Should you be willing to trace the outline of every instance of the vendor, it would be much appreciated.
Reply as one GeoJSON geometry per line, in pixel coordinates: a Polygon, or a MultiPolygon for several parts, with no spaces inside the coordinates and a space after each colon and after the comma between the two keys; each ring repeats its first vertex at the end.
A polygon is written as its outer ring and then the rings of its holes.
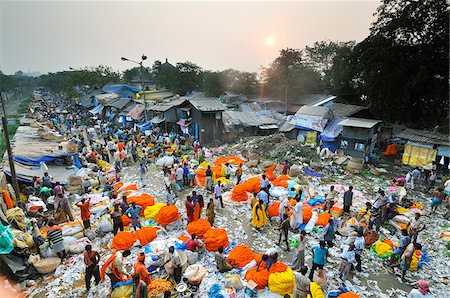
{"type": "Polygon", "coordinates": [[[182,268],[181,261],[179,253],[175,250],[174,246],[170,246],[169,249],[164,258],[166,261],[163,265],[163,266],[167,264],[169,266],[165,269],[167,270],[169,274],[172,274],[174,279],[177,284],[181,282],[182,274],[182,268]]]}
{"type": "Polygon", "coordinates": [[[204,246],[202,245],[196,241],[196,234],[192,234],[191,239],[190,238],[186,244],[186,250],[188,250],[192,252],[198,252],[196,251],[204,246]]]}
{"type": "Polygon", "coordinates": [[[218,253],[216,253],[215,258],[216,263],[217,265],[217,269],[222,273],[230,271],[232,268],[228,262],[227,262],[226,258],[223,253],[224,251],[223,247],[219,245],[218,249],[218,253]]]}
{"type": "Polygon", "coordinates": [[[138,260],[134,265],[134,273],[135,275],[139,275],[140,279],[148,285],[150,284],[151,280],[150,275],[147,268],[145,264],[145,257],[146,257],[144,252],[140,252],[138,256],[138,260]]]}
{"type": "Polygon", "coordinates": [[[125,281],[128,275],[129,275],[123,264],[123,260],[131,254],[130,250],[125,250],[123,251],[114,252],[107,260],[103,265],[101,269],[101,276],[102,282],[105,278],[105,273],[110,279],[112,288],[116,283],[121,281],[125,281]]]}

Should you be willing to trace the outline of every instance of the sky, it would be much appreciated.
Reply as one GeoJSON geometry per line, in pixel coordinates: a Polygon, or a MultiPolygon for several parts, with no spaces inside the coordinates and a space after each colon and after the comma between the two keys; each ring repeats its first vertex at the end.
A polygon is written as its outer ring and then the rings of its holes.
{"type": "Polygon", "coordinates": [[[134,65],[120,60],[121,56],[138,61],[143,53],[149,58],[144,65],[151,66],[154,60],[167,60],[172,63],[190,61],[207,70],[221,70],[232,68],[243,71],[259,72],[262,65],[267,65],[277,57],[280,50],[287,47],[301,49],[318,41],[329,39],[339,41],[360,41],[367,37],[379,0],[365,1],[316,1],[264,2],[260,1],[240,2],[227,2],[211,1],[207,2],[175,1],[155,2],[104,1],[96,2],[66,1],[14,1],[2,0],[0,4],[0,71],[11,74],[19,70],[44,73],[105,64],[116,70],[124,70],[134,65]]]}

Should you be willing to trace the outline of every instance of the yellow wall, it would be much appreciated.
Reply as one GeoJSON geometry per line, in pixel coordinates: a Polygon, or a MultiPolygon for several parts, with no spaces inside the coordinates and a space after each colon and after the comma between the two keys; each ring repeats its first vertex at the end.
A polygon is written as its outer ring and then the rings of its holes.
{"type": "Polygon", "coordinates": [[[430,148],[426,148],[418,146],[407,144],[404,149],[404,152],[402,158],[402,163],[407,165],[414,166],[422,167],[428,164],[436,159],[437,150],[430,148]]]}

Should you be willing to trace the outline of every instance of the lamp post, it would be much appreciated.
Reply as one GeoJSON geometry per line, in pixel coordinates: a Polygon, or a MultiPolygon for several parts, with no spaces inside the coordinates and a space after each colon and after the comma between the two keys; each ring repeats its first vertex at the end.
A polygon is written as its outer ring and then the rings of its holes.
{"type": "Polygon", "coordinates": [[[143,54],[141,57],[141,61],[140,62],[136,61],[123,57],[121,57],[121,60],[124,61],[128,61],[139,65],[140,66],[141,78],[141,85],[143,92],[144,111],[145,119],[146,123],[148,121],[147,116],[147,106],[145,90],[144,86],[143,69],[143,63],[147,58],[148,57],[143,54]]]}

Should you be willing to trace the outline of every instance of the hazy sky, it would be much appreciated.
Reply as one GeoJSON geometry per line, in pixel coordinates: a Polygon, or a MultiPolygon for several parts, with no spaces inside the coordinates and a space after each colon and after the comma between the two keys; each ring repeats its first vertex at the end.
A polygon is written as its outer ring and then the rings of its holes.
{"type": "Polygon", "coordinates": [[[148,56],[148,67],[156,60],[163,60],[167,57],[171,63],[187,61],[193,62],[205,69],[220,70],[231,68],[248,71],[259,71],[261,65],[266,65],[276,57],[280,49],[288,47],[301,48],[314,42],[326,39],[344,41],[353,40],[360,41],[366,37],[379,1],[254,2],[126,2],[80,2],[76,1],[54,2],[34,2],[0,1],[0,70],[9,74],[18,70],[48,72],[105,64],[119,70],[130,68],[132,64],[120,60],[121,55],[136,60],[144,53],[148,56]]]}

